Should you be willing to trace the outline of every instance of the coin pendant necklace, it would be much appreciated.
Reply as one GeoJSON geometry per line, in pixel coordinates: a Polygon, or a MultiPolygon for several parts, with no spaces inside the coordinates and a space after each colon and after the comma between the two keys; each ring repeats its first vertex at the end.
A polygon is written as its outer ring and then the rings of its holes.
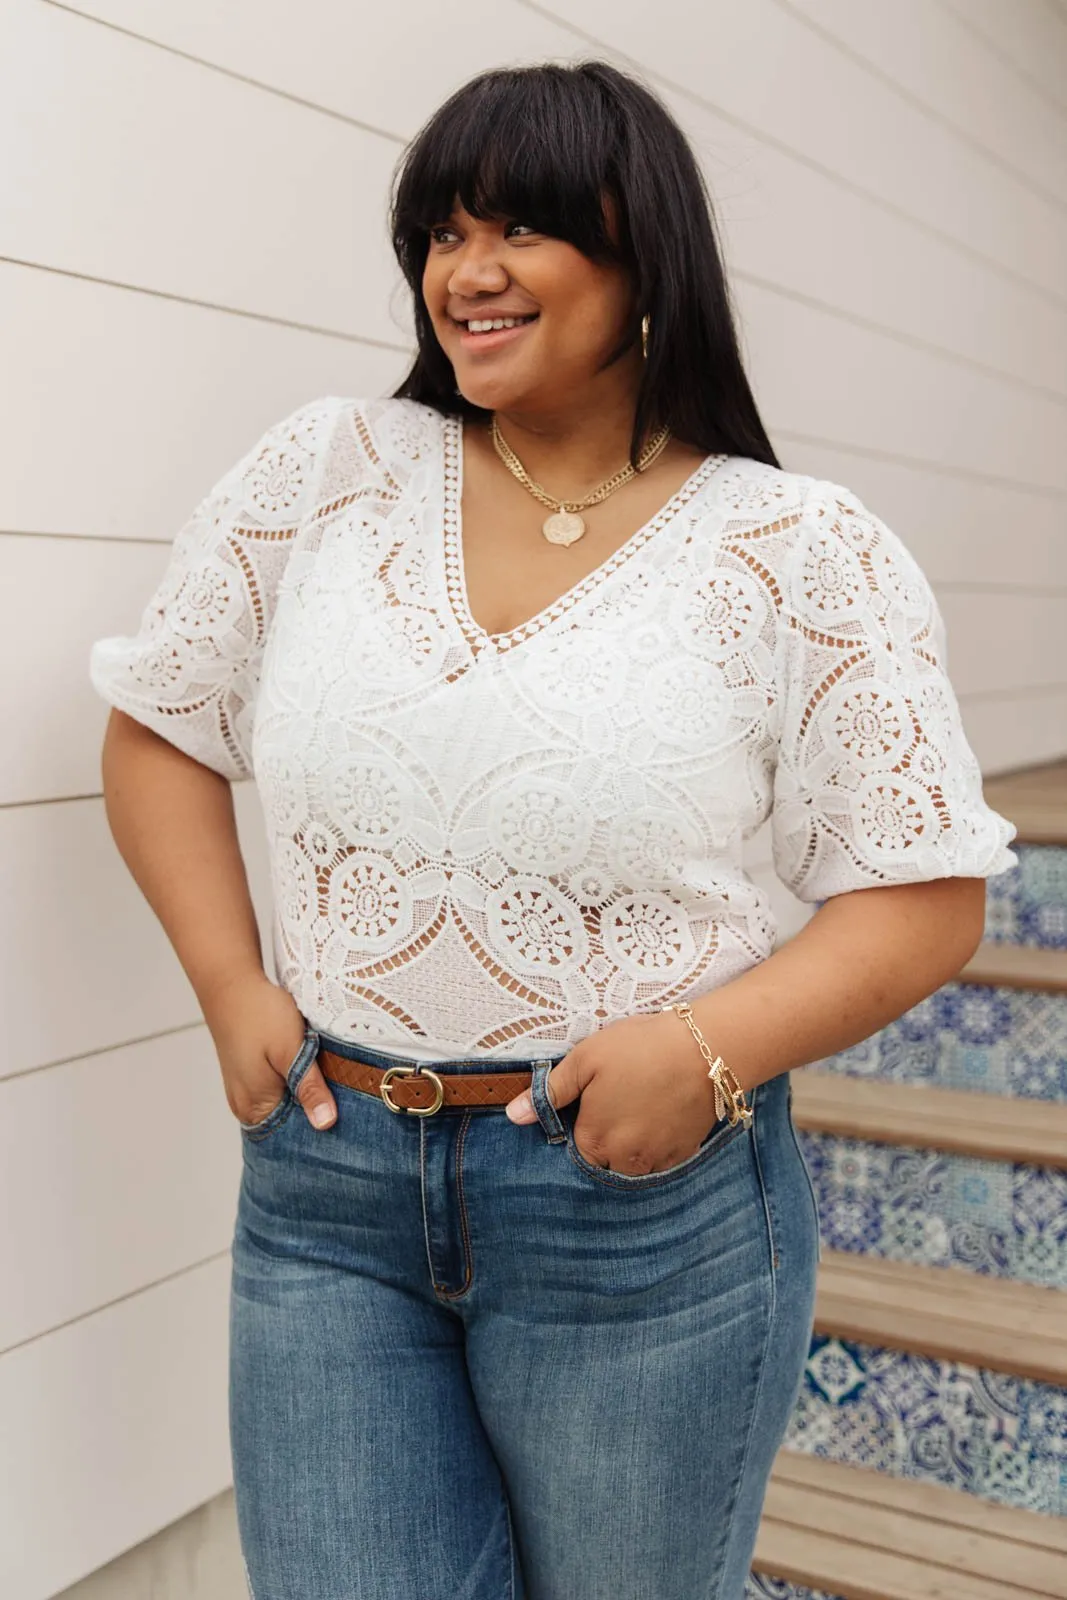
{"type": "Polygon", "coordinates": [[[492,419],[491,432],[494,448],[512,473],[535,498],[552,510],[542,525],[542,534],[549,543],[569,547],[586,533],[586,522],[579,512],[606,499],[610,494],[644,470],[659,456],[670,438],[670,430],[665,426],[657,432],[641,452],[635,467],[628,462],[625,467],[606,480],[595,491],[578,501],[560,501],[531,479],[519,459],[503,439],[494,414],[492,419]]]}

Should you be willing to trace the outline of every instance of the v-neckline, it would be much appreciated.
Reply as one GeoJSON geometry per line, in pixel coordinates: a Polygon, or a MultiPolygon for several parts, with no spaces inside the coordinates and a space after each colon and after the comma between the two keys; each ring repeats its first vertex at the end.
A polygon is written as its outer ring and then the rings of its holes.
{"type": "Polygon", "coordinates": [[[726,453],[707,454],[664,505],[591,572],[561,593],[555,600],[512,629],[491,633],[474,619],[469,602],[462,539],[463,439],[462,416],[447,413],[443,419],[443,435],[441,496],[443,508],[445,583],[452,614],[474,654],[488,646],[504,652],[546,629],[604,583],[621,566],[625,564],[660,528],[671,522],[728,457],[726,453]]]}

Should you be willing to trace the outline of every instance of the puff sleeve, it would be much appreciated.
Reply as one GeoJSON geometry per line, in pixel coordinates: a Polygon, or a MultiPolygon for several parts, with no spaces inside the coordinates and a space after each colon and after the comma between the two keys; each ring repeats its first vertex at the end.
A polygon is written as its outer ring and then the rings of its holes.
{"type": "Polygon", "coordinates": [[[898,536],[844,486],[814,479],[783,572],[775,678],[777,746],[771,825],[775,870],[800,900],[812,903],[854,889],[956,876],[989,877],[1013,868],[1018,858],[1007,846],[1017,830],[984,802],[980,769],[963,731],[959,706],[947,673],[944,622],[927,579],[898,536]]]}
{"type": "Polygon", "coordinates": [[[310,402],[270,428],[215,485],[176,534],[164,573],[143,611],[136,634],[99,639],[91,647],[89,672],[92,685],[104,699],[232,782],[252,777],[251,737],[260,667],[280,581],[297,537],[315,510],[332,420],[339,402],[331,398],[310,402]]]}

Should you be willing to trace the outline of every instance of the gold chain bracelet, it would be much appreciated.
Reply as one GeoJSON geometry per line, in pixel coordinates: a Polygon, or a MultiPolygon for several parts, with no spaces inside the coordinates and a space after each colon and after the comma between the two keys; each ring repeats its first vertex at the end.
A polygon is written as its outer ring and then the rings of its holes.
{"type": "Polygon", "coordinates": [[[712,1080],[715,1091],[715,1107],[717,1120],[725,1115],[732,1126],[741,1120],[750,1125],[753,1117],[752,1107],[745,1101],[745,1093],[735,1075],[725,1065],[721,1057],[714,1056],[703,1035],[693,1018],[691,1005],[686,1001],[661,1007],[662,1012],[675,1010],[687,1024],[696,1041],[702,1056],[708,1064],[708,1077],[712,1080]]]}

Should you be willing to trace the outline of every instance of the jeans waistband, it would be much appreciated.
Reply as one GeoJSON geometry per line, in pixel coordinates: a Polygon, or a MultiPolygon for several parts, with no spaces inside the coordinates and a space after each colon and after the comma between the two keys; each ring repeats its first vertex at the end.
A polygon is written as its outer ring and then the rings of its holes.
{"type": "Polygon", "coordinates": [[[550,1056],[504,1058],[468,1057],[421,1060],[405,1054],[385,1052],[352,1041],[340,1039],[316,1029],[320,1047],[346,1059],[364,1061],[375,1067],[386,1068],[399,1065],[431,1069],[436,1072],[463,1073],[486,1073],[531,1070],[538,1064],[554,1065],[563,1059],[567,1051],[562,1051],[550,1056]]]}
{"type": "MultiPolygon", "coordinates": [[[[550,1056],[503,1058],[442,1058],[425,1061],[403,1054],[385,1052],[312,1029],[319,1042],[319,1047],[350,1060],[364,1061],[375,1067],[386,1069],[391,1066],[409,1066],[419,1069],[428,1067],[435,1072],[462,1074],[525,1071],[532,1071],[539,1066],[551,1067],[562,1060],[569,1051],[562,1051],[550,1056]]],[[[752,1104],[760,1103],[764,1119],[774,1113],[776,1107],[784,1111],[791,1100],[790,1072],[783,1072],[759,1085],[752,1093],[752,1104]]]]}

